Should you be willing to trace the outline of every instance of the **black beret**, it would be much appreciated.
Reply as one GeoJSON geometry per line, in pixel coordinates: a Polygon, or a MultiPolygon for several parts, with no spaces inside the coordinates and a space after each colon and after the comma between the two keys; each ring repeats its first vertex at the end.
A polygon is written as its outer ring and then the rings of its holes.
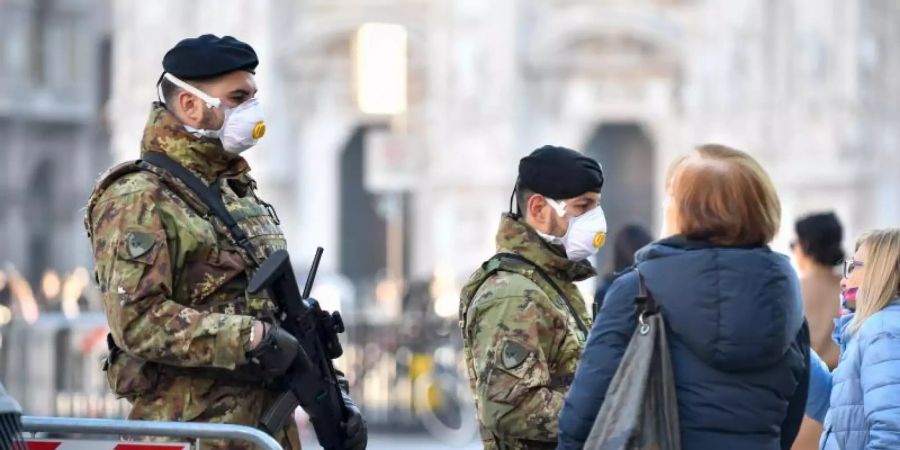
{"type": "Polygon", "coordinates": [[[230,36],[218,37],[211,34],[206,34],[195,38],[188,38],[179,42],[164,55],[162,62],[164,71],[170,73],[179,78],[191,80],[210,78],[237,70],[243,70],[253,73],[258,64],[257,55],[251,46],[230,36]]]}
{"type": "Polygon", "coordinates": [[[560,200],[576,197],[587,192],[600,192],[604,182],[603,169],[597,161],[576,151],[566,148],[547,145],[537,149],[528,156],[521,159],[519,165],[519,185],[549,198],[560,200]]]}

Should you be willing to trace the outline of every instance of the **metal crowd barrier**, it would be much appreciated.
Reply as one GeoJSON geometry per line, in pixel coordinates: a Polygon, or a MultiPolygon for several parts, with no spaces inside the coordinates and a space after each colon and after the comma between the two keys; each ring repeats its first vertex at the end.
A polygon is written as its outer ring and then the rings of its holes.
{"type": "Polygon", "coordinates": [[[147,421],[55,417],[22,416],[23,431],[33,433],[43,432],[54,433],[76,433],[110,435],[131,435],[191,439],[196,441],[204,439],[221,439],[238,440],[252,443],[262,450],[283,450],[281,446],[274,438],[260,430],[246,426],[223,424],[147,421]]]}

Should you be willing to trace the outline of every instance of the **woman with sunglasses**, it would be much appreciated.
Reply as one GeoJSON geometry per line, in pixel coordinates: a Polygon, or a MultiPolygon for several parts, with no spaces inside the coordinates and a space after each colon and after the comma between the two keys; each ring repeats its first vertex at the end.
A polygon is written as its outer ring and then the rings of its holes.
{"type": "Polygon", "coordinates": [[[844,263],[843,278],[841,282],[843,316],[836,320],[834,337],[841,350],[840,362],[834,372],[829,374],[826,366],[814,356],[812,361],[807,415],[820,421],[824,415],[824,432],[820,445],[821,449],[900,449],[900,229],[888,229],[871,232],[860,239],[855,255],[844,263]]]}

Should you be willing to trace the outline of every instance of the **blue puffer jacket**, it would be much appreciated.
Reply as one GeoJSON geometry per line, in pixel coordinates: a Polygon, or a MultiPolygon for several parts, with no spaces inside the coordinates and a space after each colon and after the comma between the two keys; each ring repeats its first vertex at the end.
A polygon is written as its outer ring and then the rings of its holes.
{"type": "Polygon", "coordinates": [[[848,326],[853,315],[844,316],[836,325],[836,340],[841,348],[840,361],[832,376],[832,385],[829,408],[825,420],[821,449],[900,449],[900,306],[898,298],[894,303],[867,319],[855,334],[851,333],[848,326]]]}
{"type": "MultiPolygon", "coordinates": [[[[810,352],[810,379],[805,414],[822,424],[829,408],[832,385],[832,375],[828,367],[812,349],[810,352]]],[[[840,327],[839,322],[840,318],[835,320],[837,330],[840,327]]]]}
{"type": "MultiPolygon", "coordinates": [[[[675,236],[652,244],[637,253],[637,265],[666,320],[677,393],[682,447],[687,450],[772,450],[789,448],[799,428],[805,404],[809,346],[805,328],[798,280],[786,257],[773,252],[767,247],[746,248],[720,247],[675,236]]],[[[634,300],[638,286],[637,274],[631,271],[613,283],[591,332],[559,420],[559,450],[581,449],[604,399],[608,387],[636,326],[634,300]]]]}

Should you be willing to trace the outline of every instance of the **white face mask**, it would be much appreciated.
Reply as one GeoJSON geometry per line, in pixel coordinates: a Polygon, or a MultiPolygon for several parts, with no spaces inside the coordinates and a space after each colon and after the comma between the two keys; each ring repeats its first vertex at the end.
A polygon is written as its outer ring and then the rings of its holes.
{"type": "Polygon", "coordinates": [[[211,108],[219,108],[223,110],[224,118],[222,127],[216,130],[198,129],[185,125],[186,130],[198,137],[215,138],[220,139],[225,150],[234,154],[239,154],[255,145],[261,137],[265,134],[266,128],[259,102],[256,98],[252,98],[233,108],[225,106],[220,99],[210,96],[166,72],[165,77],[174,84],[204,101],[211,108]]]}
{"type": "MultiPolygon", "coordinates": [[[[565,235],[561,237],[552,236],[548,240],[552,243],[563,245],[568,259],[575,261],[584,260],[594,255],[605,244],[607,227],[604,211],[601,206],[597,206],[577,217],[570,217],[567,231],[565,235]]],[[[547,199],[547,201],[560,217],[564,217],[566,206],[564,202],[547,199]]],[[[539,233],[547,239],[546,235],[539,233]]]]}

